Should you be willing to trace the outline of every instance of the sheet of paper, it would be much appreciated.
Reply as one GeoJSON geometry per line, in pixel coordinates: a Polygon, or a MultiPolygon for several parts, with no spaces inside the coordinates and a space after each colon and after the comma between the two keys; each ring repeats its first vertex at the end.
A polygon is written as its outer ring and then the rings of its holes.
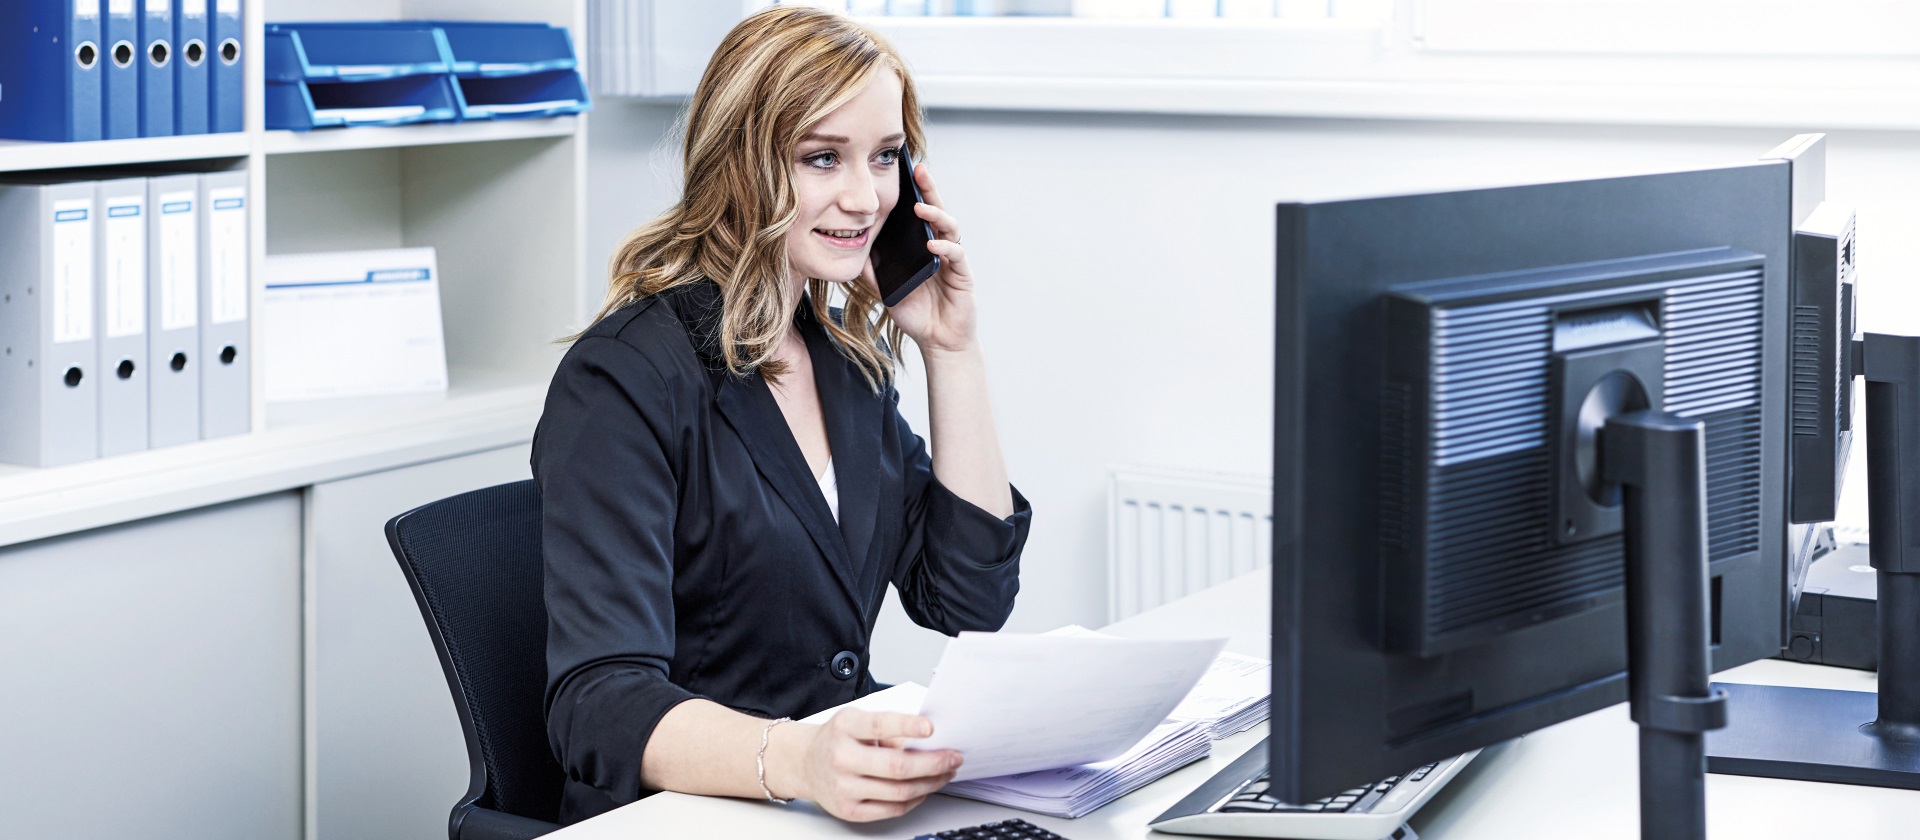
{"type": "Polygon", "coordinates": [[[1269,697],[1271,690],[1271,663],[1261,659],[1224,652],[1217,657],[1191,693],[1169,714],[1171,718],[1182,720],[1214,721],[1228,717],[1249,705],[1269,697]]]}
{"type": "Polygon", "coordinates": [[[1224,646],[1225,639],[1143,640],[1096,637],[963,633],[948,644],[919,712],[934,721],[934,736],[910,743],[920,749],[958,749],[966,757],[957,780],[981,778],[1109,760],[1136,745],[1182,701],[1224,646]]]}

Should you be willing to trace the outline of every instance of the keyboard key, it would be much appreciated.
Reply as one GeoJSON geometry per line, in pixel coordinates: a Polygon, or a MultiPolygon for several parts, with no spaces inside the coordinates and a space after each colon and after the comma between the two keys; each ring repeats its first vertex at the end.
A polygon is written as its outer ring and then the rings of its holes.
{"type": "Polygon", "coordinates": [[[1275,809],[1274,804],[1256,801],[1230,801],[1219,807],[1222,812],[1269,812],[1275,809]]]}

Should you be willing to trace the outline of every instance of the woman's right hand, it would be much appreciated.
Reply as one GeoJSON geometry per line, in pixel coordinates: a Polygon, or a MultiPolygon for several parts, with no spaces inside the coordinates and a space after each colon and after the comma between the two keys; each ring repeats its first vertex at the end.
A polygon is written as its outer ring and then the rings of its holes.
{"type": "Polygon", "coordinates": [[[845,709],[820,726],[796,725],[781,784],[775,784],[769,767],[769,787],[778,796],[811,799],[830,814],[847,821],[862,822],[892,818],[905,814],[950,781],[962,761],[959,752],[951,750],[908,750],[904,741],[932,735],[932,723],[919,715],[845,709]]]}

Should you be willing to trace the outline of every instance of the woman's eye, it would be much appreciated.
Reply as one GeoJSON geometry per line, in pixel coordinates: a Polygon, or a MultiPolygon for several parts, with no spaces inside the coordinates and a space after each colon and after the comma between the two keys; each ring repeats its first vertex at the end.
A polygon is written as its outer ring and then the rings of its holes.
{"type": "Polygon", "coordinates": [[[822,152],[805,158],[804,162],[817,169],[831,169],[837,162],[837,154],[833,152],[822,152]]]}
{"type": "Polygon", "coordinates": [[[893,165],[899,161],[901,154],[901,150],[897,148],[884,150],[876,156],[876,161],[883,165],[893,165]]]}

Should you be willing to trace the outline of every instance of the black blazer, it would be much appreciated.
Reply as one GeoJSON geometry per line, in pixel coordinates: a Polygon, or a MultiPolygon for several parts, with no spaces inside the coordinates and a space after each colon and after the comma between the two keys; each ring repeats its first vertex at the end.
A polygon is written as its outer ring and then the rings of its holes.
{"type": "Polygon", "coordinates": [[[573,822],[640,798],[640,760],[653,727],[673,705],[702,696],[754,716],[798,718],[874,691],[866,660],[870,636],[889,581],[916,623],[948,634],[1000,628],[1011,611],[1031,511],[1016,490],[1014,515],[1002,521],[952,494],[934,478],[925,446],[898,414],[896,391],[876,395],[803,305],[797,321],[810,351],[839,486],[838,526],[763,377],[727,375],[717,349],[719,290],[709,281],[638,301],[599,322],[571,347],[556,372],[534,440],[532,466],[543,505],[548,673],[546,704],[549,740],[568,777],[560,819],[573,822]]]}

